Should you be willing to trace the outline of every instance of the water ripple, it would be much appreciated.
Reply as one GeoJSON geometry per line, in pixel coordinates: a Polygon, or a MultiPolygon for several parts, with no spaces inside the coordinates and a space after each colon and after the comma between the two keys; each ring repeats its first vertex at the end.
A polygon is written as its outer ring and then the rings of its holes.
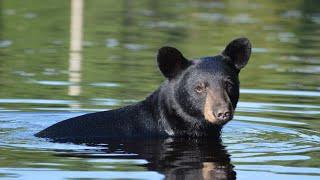
{"type": "Polygon", "coordinates": [[[320,92],[316,91],[306,91],[288,90],[281,90],[263,89],[246,89],[242,88],[241,90],[240,88],[240,92],[244,94],[250,94],[267,95],[276,95],[293,96],[299,96],[316,97],[320,97],[320,92]]]}

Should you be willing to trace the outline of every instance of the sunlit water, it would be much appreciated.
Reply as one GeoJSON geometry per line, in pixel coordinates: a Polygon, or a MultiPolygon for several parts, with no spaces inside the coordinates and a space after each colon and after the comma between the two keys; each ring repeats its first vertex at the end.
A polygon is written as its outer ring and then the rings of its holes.
{"type": "Polygon", "coordinates": [[[103,1],[95,0],[85,1],[84,12],[84,37],[81,68],[78,81],[73,81],[69,66],[70,16],[70,1],[17,1],[5,0],[0,3],[0,178],[9,179],[87,179],[161,179],[165,178],[208,179],[277,179],[320,179],[320,173],[320,37],[320,2],[315,0],[279,1],[262,0],[257,2],[241,1],[157,1],[103,1]],[[241,84],[241,97],[234,120],[225,126],[222,135],[222,143],[212,140],[186,140],[180,139],[144,140],[113,142],[103,142],[88,144],[55,143],[34,137],[34,133],[61,120],[87,113],[115,108],[133,103],[142,99],[159,86],[163,79],[156,67],[155,58],[156,49],[164,45],[177,46],[187,57],[195,58],[219,53],[228,41],[239,36],[247,36],[252,42],[254,47],[251,60],[240,76],[241,84]]]}

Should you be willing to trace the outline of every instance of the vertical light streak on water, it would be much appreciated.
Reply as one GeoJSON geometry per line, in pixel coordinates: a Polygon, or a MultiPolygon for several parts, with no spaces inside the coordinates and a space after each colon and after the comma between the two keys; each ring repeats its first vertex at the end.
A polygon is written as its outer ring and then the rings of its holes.
{"type": "MultiPolygon", "coordinates": [[[[83,26],[83,0],[71,0],[71,14],[70,35],[71,35],[70,42],[69,66],[69,80],[70,84],[68,92],[68,95],[73,96],[79,96],[81,93],[81,88],[80,84],[81,80],[81,69],[82,53],[81,55],[82,50],[83,26]]],[[[73,104],[72,107],[77,107],[77,108],[81,105],[77,104],[73,104]]]]}

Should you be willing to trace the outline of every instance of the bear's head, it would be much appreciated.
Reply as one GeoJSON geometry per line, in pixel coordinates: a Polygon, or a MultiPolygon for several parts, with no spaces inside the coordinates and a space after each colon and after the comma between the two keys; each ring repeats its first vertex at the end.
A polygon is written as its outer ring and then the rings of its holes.
{"type": "Polygon", "coordinates": [[[157,58],[159,69],[166,78],[172,92],[174,100],[178,105],[181,111],[189,116],[199,120],[203,120],[219,126],[223,125],[233,118],[234,113],[239,97],[239,80],[238,75],[241,69],[245,67],[251,55],[251,42],[246,38],[239,38],[230,42],[226,47],[221,54],[211,57],[207,57],[196,60],[190,61],[185,58],[180,51],[172,47],[162,47],[158,52],[157,58]]]}

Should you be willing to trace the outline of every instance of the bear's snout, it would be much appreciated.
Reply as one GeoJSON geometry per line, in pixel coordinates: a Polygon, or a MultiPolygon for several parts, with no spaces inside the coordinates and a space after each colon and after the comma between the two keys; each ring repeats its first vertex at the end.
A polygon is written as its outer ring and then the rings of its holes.
{"type": "Polygon", "coordinates": [[[232,118],[232,114],[230,110],[226,108],[222,108],[218,110],[216,115],[215,115],[219,121],[226,121],[231,119],[232,118]]]}
{"type": "Polygon", "coordinates": [[[224,124],[233,118],[233,109],[230,101],[228,95],[225,94],[227,93],[216,93],[220,91],[218,91],[208,90],[205,102],[204,111],[204,116],[206,120],[212,123],[220,124],[224,124]]]}

